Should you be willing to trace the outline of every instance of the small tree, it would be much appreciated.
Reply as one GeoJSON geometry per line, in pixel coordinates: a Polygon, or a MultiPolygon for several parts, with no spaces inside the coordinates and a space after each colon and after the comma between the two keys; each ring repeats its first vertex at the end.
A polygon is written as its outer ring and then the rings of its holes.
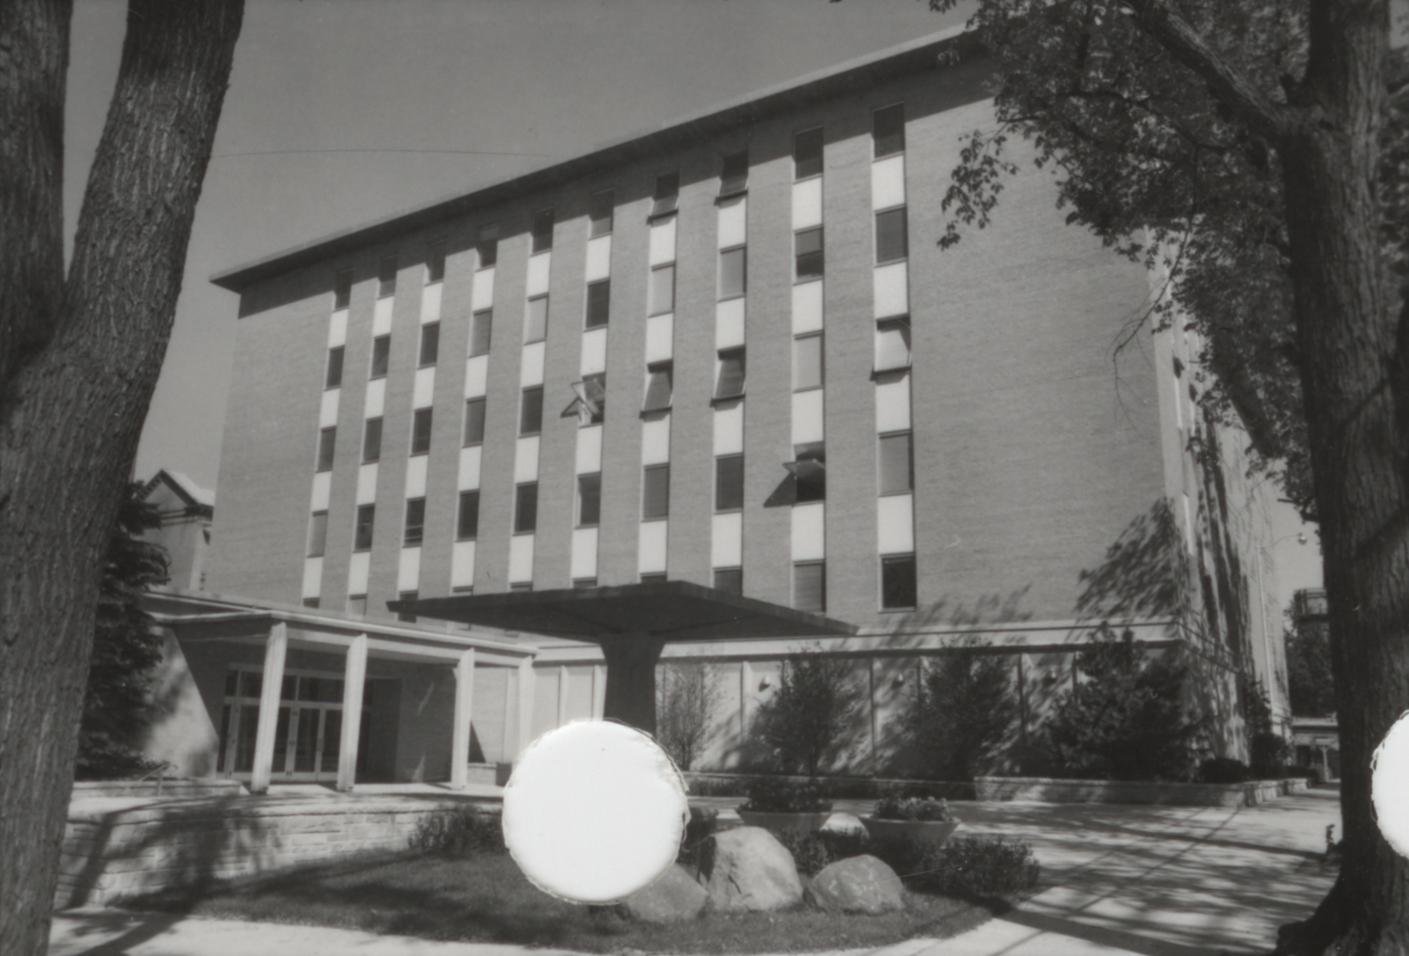
{"type": "Polygon", "coordinates": [[[826,655],[819,649],[789,657],[784,663],[777,692],[757,711],[753,731],[762,744],[774,755],[780,770],[787,772],[801,770],[814,778],[824,762],[842,749],[848,736],[849,726],[860,709],[860,695],[851,680],[850,667],[846,660],[826,655]]]}
{"type": "Polygon", "coordinates": [[[1133,633],[1127,629],[1119,638],[1104,624],[1095,634],[1092,644],[1077,654],[1076,667],[1085,678],[1059,698],[1048,726],[1049,738],[1062,771],[1081,777],[1123,779],[1177,779],[1189,776],[1195,760],[1194,741],[1199,726],[1186,714],[1184,689],[1188,667],[1175,655],[1150,656],[1135,643],[1133,633]]]}
{"type": "Polygon", "coordinates": [[[1249,751],[1249,764],[1255,776],[1266,778],[1280,777],[1290,756],[1290,747],[1284,737],[1275,730],[1272,710],[1267,692],[1260,681],[1249,673],[1239,673],[1239,694],[1249,751]]]}
{"type": "Polygon", "coordinates": [[[1335,712],[1334,685],[1332,679],[1332,664],[1328,621],[1322,617],[1301,620],[1285,632],[1289,701],[1292,713],[1298,716],[1326,716],[1335,712]]]}
{"type": "Polygon", "coordinates": [[[1011,691],[1012,659],[979,652],[984,642],[972,641],[963,652],[941,657],[927,672],[913,705],[911,725],[916,733],[918,747],[928,769],[940,779],[972,780],[982,762],[1003,739],[1014,719],[1016,708],[1011,691]]]}
{"type": "Polygon", "coordinates": [[[92,657],[89,668],[81,722],[76,772],[77,779],[110,779],[134,775],[150,766],[140,753],[141,738],[150,717],[149,695],[152,669],[161,660],[161,639],[153,631],[151,617],[140,607],[140,597],[150,586],[167,582],[167,555],[161,546],[143,539],[143,533],[160,525],[155,507],[142,498],[142,483],[131,483],[119,512],[119,522],[110,539],[103,570],[92,657]]]}
{"type": "Polygon", "coordinates": [[[657,740],[680,769],[689,770],[704,750],[708,737],[709,723],[719,695],[714,675],[704,663],[667,664],[662,667],[659,683],[657,717],[657,740]]]}

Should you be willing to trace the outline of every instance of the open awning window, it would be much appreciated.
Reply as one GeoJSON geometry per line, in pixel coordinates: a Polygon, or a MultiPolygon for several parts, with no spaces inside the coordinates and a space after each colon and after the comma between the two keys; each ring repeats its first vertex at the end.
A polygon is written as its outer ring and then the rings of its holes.
{"type": "Polygon", "coordinates": [[[580,425],[599,423],[603,420],[605,407],[605,376],[599,374],[586,377],[580,381],[572,383],[571,387],[575,397],[564,410],[563,417],[577,416],[580,425]]]}
{"type": "Polygon", "coordinates": [[[650,413],[668,411],[671,405],[673,378],[673,364],[667,361],[652,364],[648,367],[643,413],[650,413]]]}
{"type": "Polygon", "coordinates": [[[744,348],[721,351],[718,356],[716,386],[714,401],[721,401],[744,397],[746,360],[744,348]]]}
{"type": "Polygon", "coordinates": [[[826,474],[824,444],[819,442],[796,445],[794,451],[795,459],[784,464],[784,468],[794,477],[796,488],[796,502],[800,503],[804,502],[825,500],[826,474]]]}
{"type": "Polygon", "coordinates": [[[906,369],[911,366],[911,330],[909,316],[901,316],[882,320],[877,323],[875,345],[875,373],[879,374],[906,369]]]}

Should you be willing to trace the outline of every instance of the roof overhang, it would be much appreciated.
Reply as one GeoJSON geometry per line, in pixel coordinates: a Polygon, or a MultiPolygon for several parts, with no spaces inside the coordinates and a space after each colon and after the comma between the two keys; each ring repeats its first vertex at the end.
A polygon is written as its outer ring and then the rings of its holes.
{"type": "Polygon", "coordinates": [[[424,616],[540,635],[600,643],[622,638],[649,637],[673,641],[706,641],[757,638],[851,636],[858,630],[853,624],[684,581],[662,581],[618,586],[463,595],[390,602],[392,611],[406,610],[424,616]]]}

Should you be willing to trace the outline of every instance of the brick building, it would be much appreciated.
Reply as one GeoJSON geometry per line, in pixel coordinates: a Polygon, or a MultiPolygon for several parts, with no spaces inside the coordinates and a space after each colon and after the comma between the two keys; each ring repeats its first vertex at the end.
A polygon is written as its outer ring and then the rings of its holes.
{"type": "MultiPolygon", "coordinates": [[[[942,251],[944,193],[965,132],[992,123],[985,59],[966,34],[947,33],[850,63],[436,205],[241,266],[214,279],[241,297],[209,589],[384,624],[426,600],[681,580],[845,622],[855,633],[813,640],[768,637],[670,644],[665,661],[705,661],[718,690],[703,767],[745,767],[747,725],[789,651],[815,644],[852,661],[871,706],[833,768],[881,773],[897,760],[891,732],[930,657],[974,637],[1011,660],[1024,734],[1051,693],[1073,678],[1071,655],[1101,619],[1119,620],[1153,648],[1183,645],[1208,675],[1200,684],[1219,752],[1240,750],[1232,674],[1267,659],[1251,650],[1276,622],[1263,491],[1245,479],[1239,438],[1217,433],[1191,401],[1191,343],[1184,332],[1150,332],[1147,314],[1161,281],[1065,223],[1046,175],[1023,171],[1007,187],[995,224],[942,251]],[[1187,451],[1192,441],[1223,453],[1198,460],[1187,451]]],[[[593,644],[524,633],[511,639],[533,650],[532,666],[486,670],[473,681],[473,744],[488,763],[511,759],[525,732],[602,711],[603,657],[593,644]]],[[[209,642],[197,652],[230,668],[230,645],[209,642]]]]}

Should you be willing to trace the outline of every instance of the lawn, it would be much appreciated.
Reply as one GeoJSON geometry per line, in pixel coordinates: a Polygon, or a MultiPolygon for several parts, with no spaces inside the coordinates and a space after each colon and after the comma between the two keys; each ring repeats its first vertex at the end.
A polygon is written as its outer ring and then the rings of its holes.
{"type": "Polygon", "coordinates": [[[208,917],[332,926],[442,940],[500,942],[599,952],[705,953],[780,952],[879,946],[915,936],[947,937],[990,919],[993,913],[982,906],[949,898],[911,893],[907,911],[875,917],[833,915],[810,909],[764,914],[709,914],[696,921],[661,927],[627,921],[606,908],[591,909],[550,897],[529,884],[508,855],[491,853],[458,858],[418,855],[356,860],[300,869],[260,879],[220,885],[197,894],[172,891],[127,902],[130,908],[164,910],[208,917]]]}

